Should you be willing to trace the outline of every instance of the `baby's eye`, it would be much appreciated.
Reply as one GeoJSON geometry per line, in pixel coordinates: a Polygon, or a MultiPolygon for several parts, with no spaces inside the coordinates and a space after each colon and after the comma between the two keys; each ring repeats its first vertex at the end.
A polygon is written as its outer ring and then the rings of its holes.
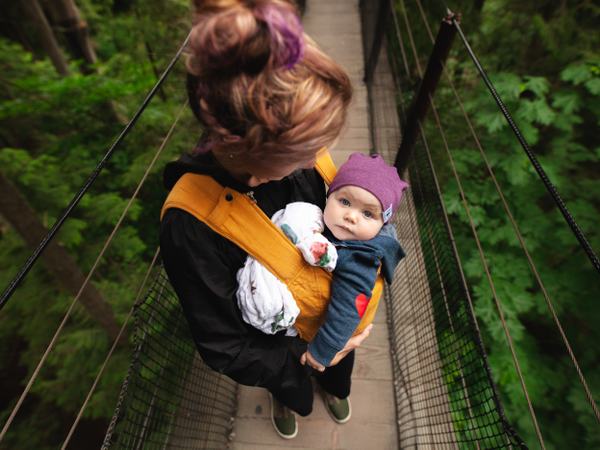
{"type": "Polygon", "coordinates": [[[369,219],[373,218],[374,216],[374,214],[370,211],[367,210],[363,211],[364,218],[365,217],[369,219]]]}
{"type": "Polygon", "coordinates": [[[350,201],[345,198],[340,198],[340,200],[339,200],[342,205],[346,206],[350,206],[350,201]]]}

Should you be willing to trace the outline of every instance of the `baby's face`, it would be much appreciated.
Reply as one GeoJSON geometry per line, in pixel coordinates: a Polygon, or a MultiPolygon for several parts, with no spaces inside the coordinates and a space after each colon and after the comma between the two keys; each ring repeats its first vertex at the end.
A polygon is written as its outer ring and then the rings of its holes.
{"type": "Polygon", "coordinates": [[[354,186],[344,186],[329,195],[324,212],[324,221],[327,227],[338,240],[368,240],[374,238],[379,232],[383,226],[383,222],[381,205],[378,199],[367,190],[354,186]]]}

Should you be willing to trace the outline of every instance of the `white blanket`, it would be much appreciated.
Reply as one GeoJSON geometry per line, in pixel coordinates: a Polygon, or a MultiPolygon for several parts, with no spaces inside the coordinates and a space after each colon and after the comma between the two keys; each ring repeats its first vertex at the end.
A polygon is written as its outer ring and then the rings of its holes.
{"type": "MultiPolygon", "coordinates": [[[[286,335],[293,336],[297,334],[293,326],[300,311],[291,293],[284,284],[253,257],[248,256],[244,266],[237,272],[238,289],[236,294],[238,303],[244,321],[267,334],[273,334],[286,328],[286,335]]],[[[285,209],[277,211],[271,219],[286,235],[302,253],[305,259],[310,265],[322,267],[329,271],[333,271],[337,261],[337,252],[333,244],[326,239],[322,234],[324,227],[322,211],[315,205],[303,202],[295,202],[287,205],[285,209]]]]}

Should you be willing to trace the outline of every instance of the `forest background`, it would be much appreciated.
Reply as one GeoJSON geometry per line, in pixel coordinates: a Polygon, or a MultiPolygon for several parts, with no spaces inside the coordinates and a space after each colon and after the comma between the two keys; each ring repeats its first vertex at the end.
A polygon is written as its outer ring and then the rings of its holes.
{"type": "MultiPolygon", "coordinates": [[[[42,230],[50,227],[94,168],[175,53],[190,28],[189,0],[44,0],[2,1],[0,40],[0,287],[5,287],[29,255],[42,230]]],[[[193,148],[202,130],[185,107],[184,68],[180,63],[60,232],[57,244],[33,270],[0,314],[0,418],[3,425],[78,289],[72,280],[85,277],[179,111],[184,113],[92,279],[92,284],[65,328],[2,446],[8,449],[50,449],[60,446],[121,324],[125,320],[157,245],[158,212],[165,195],[160,176],[164,163],[193,148]]],[[[590,1],[461,0],[448,6],[462,13],[462,27],[537,156],[595,249],[600,249],[600,146],[598,137],[600,113],[599,7],[590,1]]],[[[600,431],[511,228],[491,187],[482,181],[481,164],[448,87],[442,84],[436,95],[455,158],[505,311],[532,399],[549,449],[600,448],[600,431]]],[[[532,255],[595,396],[600,392],[600,333],[599,278],[547,194],[457,41],[448,65],[532,255]]],[[[442,176],[442,190],[471,289],[493,372],[510,422],[533,448],[536,439],[458,195],[457,184],[448,176],[442,176]]],[[[112,358],[69,448],[98,448],[112,414],[129,359],[130,346],[122,345],[112,358]]],[[[406,9],[414,19],[415,40],[423,66],[432,47],[414,1],[397,2],[398,10],[406,9]]],[[[433,31],[444,13],[438,1],[422,2],[433,31]]],[[[428,120],[426,128],[432,137],[434,125],[428,120]]]]}

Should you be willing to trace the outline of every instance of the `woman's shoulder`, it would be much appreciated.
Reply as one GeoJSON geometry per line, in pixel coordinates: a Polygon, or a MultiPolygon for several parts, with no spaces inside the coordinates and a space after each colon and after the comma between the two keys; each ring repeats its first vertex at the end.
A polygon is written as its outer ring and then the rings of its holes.
{"type": "Polygon", "coordinates": [[[230,187],[236,190],[244,192],[250,189],[236,180],[226,171],[219,165],[211,152],[197,153],[185,153],[178,160],[167,163],[163,172],[163,185],[167,190],[171,190],[182,176],[187,173],[209,176],[217,181],[221,185],[230,187]]]}
{"type": "MultiPolygon", "coordinates": [[[[323,209],[325,201],[325,184],[315,169],[297,171],[282,180],[272,182],[259,186],[253,193],[258,201],[258,205],[269,217],[276,211],[284,207],[288,203],[300,201],[314,204],[323,209]]],[[[189,248],[190,244],[211,246],[221,245],[224,238],[203,222],[187,211],[176,208],[170,208],[165,213],[161,221],[161,245],[174,245],[180,248],[189,248]]],[[[220,174],[223,170],[215,164],[214,159],[209,155],[184,155],[179,160],[167,164],[164,173],[165,187],[170,190],[185,173],[196,173],[210,176],[222,185],[244,192],[252,188],[237,189],[229,179],[221,179],[226,175],[220,174]]]]}
{"type": "Polygon", "coordinates": [[[213,230],[207,225],[188,212],[177,208],[171,208],[165,212],[160,227],[160,249],[166,264],[182,265],[186,261],[194,261],[194,265],[206,267],[207,272],[217,267],[227,266],[237,270],[243,263],[246,253],[234,244],[213,230]]]}
{"type": "Polygon", "coordinates": [[[169,245],[183,249],[189,249],[195,247],[201,248],[211,244],[219,236],[203,222],[199,220],[190,213],[184,210],[177,208],[170,208],[165,213],[161,221],[160,228],[160,236],[161,246],[165,245],[169,245]]]}

